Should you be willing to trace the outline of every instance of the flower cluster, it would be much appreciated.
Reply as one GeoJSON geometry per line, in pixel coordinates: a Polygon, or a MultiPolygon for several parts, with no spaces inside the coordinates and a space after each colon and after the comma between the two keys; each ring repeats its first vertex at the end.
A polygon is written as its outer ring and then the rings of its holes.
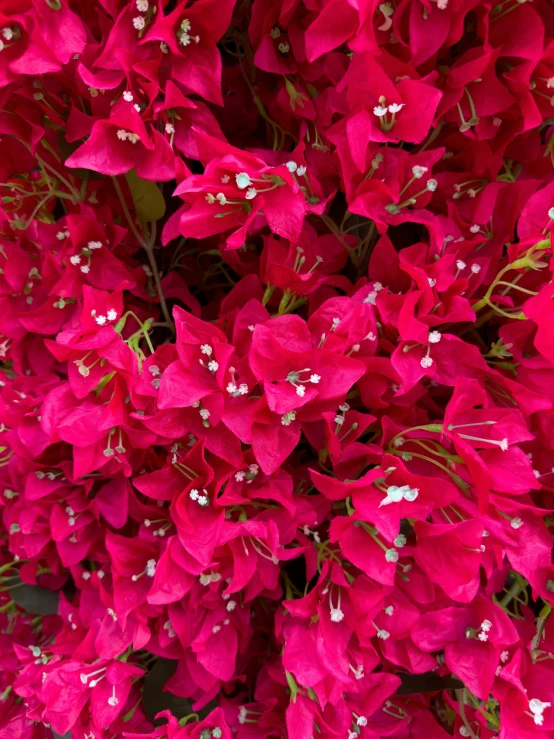
{"type": "Polygon", "coordinates": [[[0,736],[12,739],[232,739],[447,739],[548,739],[554,736],[554,636],[549,619],[554,601],[554,303],[552,235],[554,224],[554,13],[549,0],[410,0],[355,2],[343,0],[1,0],[0,5],[0,662],[0,736]]]}

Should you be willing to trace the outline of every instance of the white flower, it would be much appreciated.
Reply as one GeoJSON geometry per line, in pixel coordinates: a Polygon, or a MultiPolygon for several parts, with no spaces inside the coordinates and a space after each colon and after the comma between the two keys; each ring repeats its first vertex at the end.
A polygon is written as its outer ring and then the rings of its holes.
{"type": "Polygon", "coordinates": [[[379,639],[386,640],[390,637],[390,633],[386,630],[378,629],[376,634],[379,639]]]}
{"type": "Polygon", "coordinates": [[[396,549],[392,548],[389,549],[385,551],[385,558],[387,562],[392,563],[394,563],[398,561],[399,557],[399,555],[396,549]]]}
{"type": "Polygon", "coordinates": [[[394,103],[388,106],[388,111],[393,114],[399,113],[402,108],[403,108],[405,104],[398,104],[394,103]]]}
{"type": "Polygon", "coordinates": [[[433,359],[429,356],[424,356],[420,361],[420,365],[425,369],[430,368],[433,364],[433,359]]]}
{"type": "Polygon", "coordinates": [[[466,267],[467,266],[465,262],[462,260],[457,260],[456,262],[456,266],[458,270],[463,271],[466,267]]]}
{"type": "Polygon", "coordinates": [[[124,141],[126,140],[128,135],[126,131],[122,129],[119,129],[117,132],[117,137],[119,140],[124,141]]]}
{"type": "Polygon", "coordinates": [[[321,378],[322,377],[317,374],[312,374],[310,377],[310,382],[313,384],[317,384],[320,382],[321,378]]]}
{"type": "Polygon", "coordinates": [[[134,98],[133,99],[133,94],[131,91],[127,91],[127,90],[123,92],[123,97],[126,102],[132,102],[134,98]]]}
{"type": "Polygon", "coordinates": [[[135,110],[139,113],[141,112],[141,108],[139,104],[137,103],[135,103],[134,106],[135,110]]]}
{"type": "Polygon", "coordinates": [[[546,708],[552,707],[550,702],[544,702],[539,699],[535,698],[529,701],[529,709],[531,713],[536,714],[542,714],[546,708]]]}
{"type": "Polygon", "coordinates": [[[459,728],[459,732],[461,736],[465,737],[469,737],[471,736],[470,731],[466,726],[462,726],[459,728]]]}
{"type": "Polygon", "coordinates": [[[385,107],[379,106],[375,106],[373,109],[373,113],[378,117],[383,117],[387,112],[387,108],[385,107]]]}
{"type": "Polygon", "coordinates": [[[480,230],[480,225],[478,224],[473,224],[469,229],[471,233],[478,233],[480,230]]]}
{"type": "Polygon", "coordinates": [[[297,163],[291,160],[286,163],[286,166],[289,171],[289,172],[294,173],[298,168],[298,167],[297,163]]]}
{"type": "Polygon", "coordinates": [[[80,271],[84,274],[88,274],[90,271],[90,266],[88,265],[83,265],[80,267],[80,271]]]}
{"type": "Polygon", "coordinates": [[[66,232],[64,231],[59,231],[58,233],[57,231],[56,238],[61,241],[65,239],[66,237],[66,232]]]}
{"type": "Polygon", "coordinates": [[[427,182],[426,186],[428,191],[432,192],[436,191],[437,187],[438,187],[438,183],[436,179],[429,179],[427,182]]]}
{"type": "Polygon", "coordinates": [[[334,419],[334,422],[340,426],[341,426],[344,424],[345,420],[343,416],[337,415],[336,415],[334,419]]]}
{"type": "Polygon", "coordinates": [[[210,416],[211,415],[209,410],[207,409],[201,409],[199,412],[200,415],[203,420],[207,420],[210,416]]]}
{"type": "Polygon", "coordinates": [[[207,506],[209,502],[209,500],[207,496],[205,495],[200,495],[198,498],[197,502],[203,507],[207,506]]]}
{"type": "Polygon", "coordinates": [[[175,129],[173,125],[171,123],[167,123],[165,126],[165,132],[170,135],[174,133],[175,133],[175,129]]]}
{"type": "Polygon", "coordinates": [[[211,360],[208,364],[208,368],[211,372],[215,372],[219,369],[219,365],[217,361],[213,360],[211,360]]]}
{"type": "Polygon", "coordinates": [[[187,19],[183,19],[180,26],[182,31],[187,32],[191,30],[191,24],[189,20],[187,19]]]}
{"type": "Polygon", "coordinates": [[[153,578],[155,573],[157,563],[155,559],[151,559],[147,561],[146,570],[146,575],[149,577],[153,578]]]}
{"type": "Polygon", "coordinates": [[[281,424],[284,426],[289,426],[295,419],[296,421],[296,412],[294,411],[290,411],[281,416],[281,424]]]}
{"type": "Polygon", "coordinates": [[[95,318],[96,323],[101,326],[106,324],[107,320],[106,316],[102,315],[97,315],[95,318]]]}
{"type": "Polygon", "coordinates": [[[209,357],[212,354],[213,350],[211,346],[207,344],[204,344],[200,346],[201,353],[209,357]]]}
{"type": "Polygon", "coordinates": [[[500,660],[504,663],[508,661],[509,657],[509,653],[508,650],[504,650],[501,654],[500,656],[500,660]]]}
{"type": "Polygon", "coordinates": [[[249,390],[248,385],[245,383],[241,383],[239,386],[238,391],[240,395],[244,395],[248,394],[249,390]]]}
{"type": "Polygon", "coordinates": [[[428,168],[423,166],[422,166],[417,165],[412,168],[412,172],[413,176],[417,179],[420,179],[428,170],[428,168]]]}
{"type": "Polygon", "coordinates": [[[97,250],[102,248],[102,242],[98,241],[89,241],[87,245],[88,249],[93,250],[91,251],[97,250]]]}
{"type": "Polygon", "coordinates": [[[143,13],[148,11],[149,5],[148,0],[136,0],[136,7],[139,12],[143,12],[143,13]]]}
{"type": "Polygon", "coordinates": [[[242,471],[237,471],[235,474],[235,480],[238,482],[240,482],[244,480],[246,476],[246,472],[241,470],[242,471]]]}
{"type": "Polygon", "coordinates": [[[235,393],[238,389],[236,385],[232,382],[229,382],[226,388],[227,392],[228,392],[231,394],[235,393]]]}
{"type": "Polygon", "coordinates": [[[409,502],[414,502],[417,498],[419,493],[419,489],[415,488],[411,488],[408,486],[404,486],[402,487],[407,487],[408,489],[404,491],[404,499],[409,502]]]}
{"type": "Polygon", "coordinates": [[[357,720],[357,725],[363,727],[367,726],[368,721],[366,717],[361,715],[360,715],[357,720]]]}
{"type": "Polygon", "coordinates": [[[251,180],[247,173],[239,173],[235,175],[235,180],[238,188],[242,190],[250,186],[251,180]]]}
{"type": "Polygon", "coordinates": [[[136,16],[138,17],[133,18],[132,22],[135,29],[140,31],[140,30],[144,29],[145,25],[146,25],[144,17],[140,16],[136,16]]]}
{"type": "Polygon", "coordinates": [[[435,330],[430,332],[428,337],[429,343],[434,344],[435,344],[439,343],[442,337],[441,333],[435,330]]]}
{"type": "Polygon", "coordinates": [[[191,489],[189,493],[189,496],[192,500],[197,501],[199,496],[199,493],[197,489],[191,489]]]}
{"type": "Polygon", "coordinates": [[[492,623],[489,619],[485,619],[480,626],[481,630],[486,632],[490,631],[492,627],[492,623]]]}
{"type": "Polygon", "coordinates": [[[78,255],[74,255],[70,257],[70,261],[72,265],[76,266],[76,265],[80,264],[81,260],[81,257],[78,255]]]}
{"type": "Polygon", "coordinates": [[[430,287],[434,287],[436,284],[436,279],[432,278],[428,278],[428,282],[430,287]]]}
{"type": "Polygon", "coordinates": [[[510,524],[512,528],[516,530],[522,527],[523,525],[523,521],[520,517],[516,517],[511,520],[510,524]]]}
{"type": "Polygon", "coordinates": [[[405,546],[407,542],[407,538],[404,534],[400,533],[394,540],[393,543],[396,547],[401,548],[405,546]]]}
{"type": "Polygon", "coordinates": [[[139,141],[140,141],[140,137],[138,134],[129,132],[127,136],[130,142],[134,145],[139,141]]]}
{"type": "Polygon", "coordinates": [[[304,397],[305,395],[305,387],[301,385],[297,385],[299,386],[296,386],[296,394],[300,397],[304,397]]]}
{"type": "Polygon", "coordinates": [[[246,192],[245,196],[247,200],[251,200],[255,198],[257,196],[257,192],[255,188],[251,187],[246,191],[246,192]]]}
{"type": "Polygon", "coordinates": [[[344,614],[340,608],[331,608],[330,613],[330,618],[332,622],[336,623],[341,622],[344,618],[344,614]]]}
{"type": "Polygon", "coordinates": [[[210,204],[214,204],[215,202],[215,198],[212,193],[207,193],[205,197],[205,200],[210,204]]]}
{"type": "Polygon", "coordinates": [[[2,35],[8,42],[12,39],[14,34],[12,29],[10,28],[6,28],[2,29],[2,35]]]}
{"type": "Polygon", "coordinates": [[[384,608],[384,611],[386,615],[391,616],[394,614],[394,606],[391,605],[384,608]]]}
{"type": "Polygon", "coordinates": [[[481,270],[481,266],[479,264],[475,263],[473,263],[470,268],[472,273],[474,274],[478,274],[481,270]]]}
{"type": "Polygon", "coordinates": [[[548,214],[549,218],[552,220],[554,220],[554,207],[553,207],[549,209],[548,214]]]}
{"type": "Polygon", "coordinates": [[[480,632],[482,633],[479,633],[477,638],[481,641],[484,642],[488,641],[488,634],[484,632],[480,632]]]}
{"type": "Polygon", "coordinates": [[[297,167],[296,173],[298,176],[302,176],[305,175],[307,167],[303,165],[301,165],[297,167]]]}
{"type": "MultiPolygon", "coordinates": [[[[117,319],[118,314],[116,310],[112,308],[108,310],[107,315],[108,320],[112,321],[117,319]]],[[[152,367],[149,369],[152,370],[152,367]]]]}
{"type": "Polygon", "coordinates": [[[226,609],[228,612],[232,612],[236,607],[236,601],[232,600],[230,600],[227,602],[226,609]]]}

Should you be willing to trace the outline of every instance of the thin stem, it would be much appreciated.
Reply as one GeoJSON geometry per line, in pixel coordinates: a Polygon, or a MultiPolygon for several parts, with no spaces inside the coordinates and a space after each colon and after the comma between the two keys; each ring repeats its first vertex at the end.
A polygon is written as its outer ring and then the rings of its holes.
{"type": "Polygon", "coordinates": [[[131,230],[138,242],[145,250],[147,254],[149,263],[154,279],[161,309],[166,323],[173,328],[174,326],[163,292],[158,267],[153,252],[153,245],[156,238],[157,229],[155,221],[153,222],[150,237],[148,241],[141,235],[133,221],[131,214],[128,208],[122,191],[119,183],[116,177],[112,175],[112,180],[123,210],[125,216],[131,230]]]}

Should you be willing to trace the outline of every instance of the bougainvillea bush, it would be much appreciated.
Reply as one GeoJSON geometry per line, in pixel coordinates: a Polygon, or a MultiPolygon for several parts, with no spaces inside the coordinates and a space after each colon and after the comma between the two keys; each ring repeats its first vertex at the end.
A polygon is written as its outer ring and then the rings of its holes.
{"type": "Polygon", "coordinates": [[[0,739],[142,739],[371,739],[546,739],[554,736],[554,564],[554,296],[551,237],[554,226],[554,5],[544,0],[0,0],[0,739]]]}

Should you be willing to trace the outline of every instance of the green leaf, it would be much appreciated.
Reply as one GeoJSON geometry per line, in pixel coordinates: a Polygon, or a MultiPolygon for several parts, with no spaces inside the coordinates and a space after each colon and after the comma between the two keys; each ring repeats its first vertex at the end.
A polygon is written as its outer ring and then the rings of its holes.
{"type": "Polygon", "coordinates": [[[18,605],[29,613],[40,615],[50,615],[58,613],[59,597],[58,593],[41,587],[27,584],[20,585],[20,581],[18,577],[15,583],[10,582],[10,586],[14,584],[19,585],[8,591],[12,599],[18,605]]]}
{"type": "Polygon", "coordinates": [[[164,197],[157,186],[155,182],[145,180],[139,177],[133,169],[125,175],[134,201],[137,214],[142,221],[147,222],[157,221],[164,216],[166,208],[164,197]]]}

